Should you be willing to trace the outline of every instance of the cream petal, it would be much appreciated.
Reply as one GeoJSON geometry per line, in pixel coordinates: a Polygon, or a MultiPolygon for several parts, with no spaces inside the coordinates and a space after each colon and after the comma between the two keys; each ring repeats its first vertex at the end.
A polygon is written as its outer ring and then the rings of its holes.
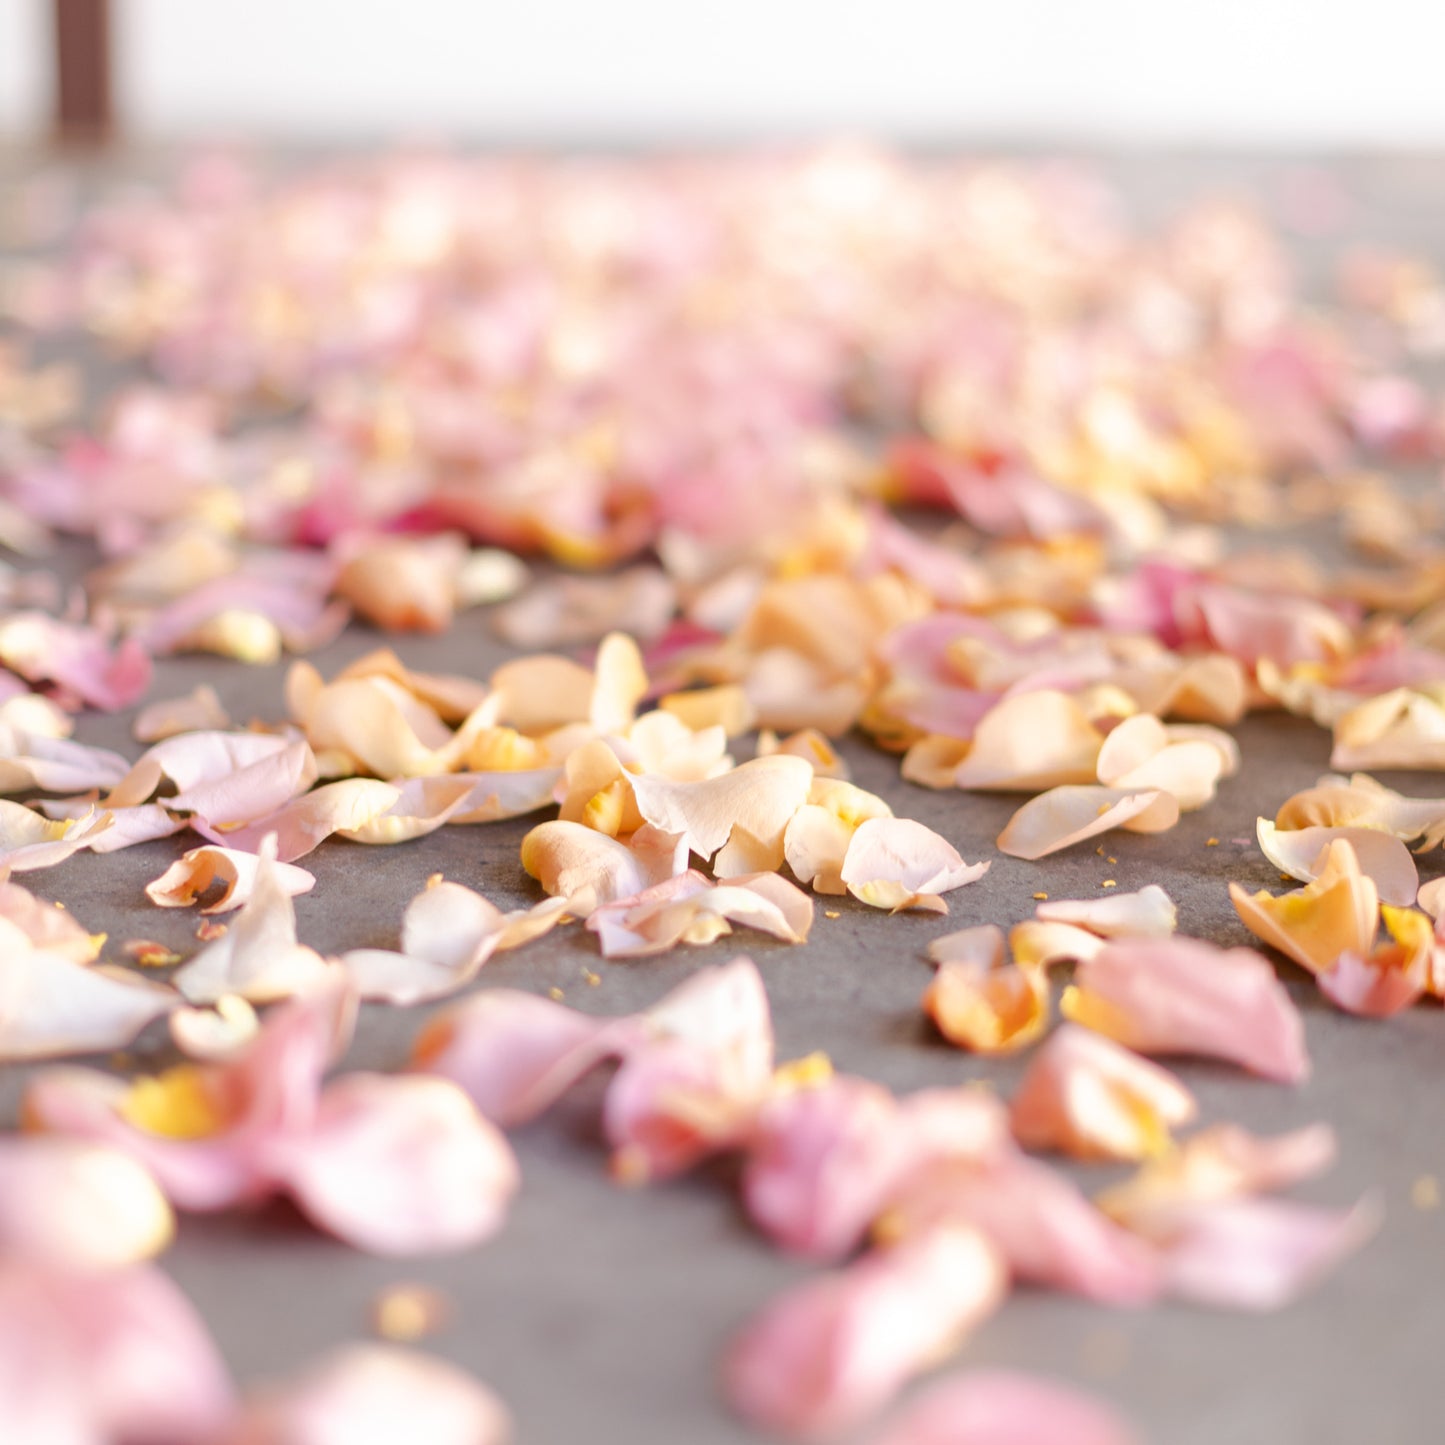
{"type": "Polygon", "coordinates": [[[1053,789],[1030,800],[1015,813],[996,841],[1000,850],[1012,856],[1033,861],[1119,826],[1141,832],[1161,832],[1173,826],[1179,816],[1179,804],[1171,793],[1155,789],[1133,792],[1096,786],[1068,786],[1053,789]]]}

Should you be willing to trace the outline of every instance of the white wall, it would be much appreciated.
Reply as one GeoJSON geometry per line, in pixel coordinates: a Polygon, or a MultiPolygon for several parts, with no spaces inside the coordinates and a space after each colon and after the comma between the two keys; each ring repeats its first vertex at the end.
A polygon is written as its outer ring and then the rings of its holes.
{"type": "Polygon", "coordinates": [[[46,69],[49,59],[48,5],[42,0],[0,0],[0,136],[23,134],[39,126],[50,104],[50,80],[46,69]]]}
{"type": "MultiPolygon", "coordinates": [[[[225,131],[319,139],[416,132],[498,139],[664,141],[851,128],[904,138],[1307,144],[1445,144],[1445,7],[1437,0],[854,0],[212,0],[114,0],[119,18],[122,98],[132,127],[152,136],[225,131]]],[[[0,126],[37,112],[49,90],[32,73],[13,81],[16,16],[41,9],[41,0],[0,0],[0,126]]]]}

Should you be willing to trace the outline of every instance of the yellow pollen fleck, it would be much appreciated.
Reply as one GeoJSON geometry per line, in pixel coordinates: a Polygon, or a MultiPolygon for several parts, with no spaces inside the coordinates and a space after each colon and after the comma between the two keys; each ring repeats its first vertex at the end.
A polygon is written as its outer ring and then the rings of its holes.
{"type": "Polygon", "coordinates": [[[834,1071],[830,1057],[820,1050],[808,1055],[782,1064],[774,1072],[773,1082],[775,1089],[782,1093],[820,1087],[833,1077],[834,1071]]]}
{"type": "Polygon", "coordinates": [[[1110,865],[1117,864],[1117,857],[1113,856],[1109,856],[1105,859],[1110,865]]]}
{"type": "Polygon", "coordinates": [[[1047,892],[1039,891],[1032,895],[1035,900],[1040,901],[1047,901],[1049,896],[1047,892]]]}
{"type": "Polygon", "coordinates": [[[841,916],[840,912],[836,910],[825,910],[825,917],[831,919],[836,919],[841,916]]]}
{"type": "Polygon", "coordinates": [[[436,888],[444,881],[444,875],[440,872],[435,872],[428,876],[425,882],[425,888],[429,890],[436,888]]]}
{"type": "Polygon", "coordinates": [[[561,987],[553,986],[548,988],[548,997],[554,1001],[560,1002],[566,997],[561,987]]]}
{"type": "Polygon", "coordinates": [[[441,1292],[426,1285],[409,1283],[392,1286],[378,1294],[372,1303],[371,1320],[373,1332],[381,1338],[398,1343],[412,1343],[431,1335],[447,1324],[451,1311],[449,1301],[441,1292]]]}
{"type": "Polygon", "coordinates": [[[1104,888],[1112,888],[1117,886],[1115,879],[1107,879],[1102,882],[1101,886],[1104,888]]]}
{"type": "Polygon", "coordinates": [[[1216,837],[1211,837],[1206,840],[1205,847],[1215,847],[1219,846],[1219,839],[1216,837]]]}
{"type": "Polygon", "coordinates": [[[601,975],[588,968],[584,967],[582,971],[582,976],[586,985],[595,987],[599,985],[601,981],[601,975]]]}
{"type": "Polygon", "coordinates": [[[1096,854],[1101,857],[1104,856],[1104,849],[1102,845],[1099,845],[1096,849],[1096,854]]]}
{"type": "Polygon", "coordinates": [[[1410,1191],[1411,1203],[1418,1210],[1425,1211],[1434,1210],[1440,1206],[1441,1198],[1439,1184],[1435,1176],[1426,1173],[1415,1180],[1410,1191]]]}

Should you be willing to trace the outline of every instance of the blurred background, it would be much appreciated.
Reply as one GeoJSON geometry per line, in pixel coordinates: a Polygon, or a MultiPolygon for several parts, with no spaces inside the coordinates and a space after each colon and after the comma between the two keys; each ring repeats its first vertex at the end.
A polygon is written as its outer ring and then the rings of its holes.
{"type": "MultiPolygon", "coordinates": [[[[983,4],[952,0],[543,0],[504,4],[463,0],[110,0],[115,111],[127,135],[146,140],[221,134],[326,141],[418,134],[505,143],[672,144],[850,130],[915,143],[1335,148],[1445,145],[1445,89],[1438,72],[1445,43],[1445,7],[1422,0],[1215,0],[1211,4],[1140,0],[1017,0],[983,4]]],[[[0,138],[22,142],[48,133],[54,93],[54,0],[0,0],[0,138]]],[[[78,0],[71,10],[104,10],[98,0],[78,0]]]]}

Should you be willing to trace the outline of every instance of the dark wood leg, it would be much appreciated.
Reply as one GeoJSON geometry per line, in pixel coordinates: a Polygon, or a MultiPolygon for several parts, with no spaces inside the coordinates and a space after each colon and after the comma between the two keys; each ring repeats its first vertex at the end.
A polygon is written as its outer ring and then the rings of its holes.
{"type": "Polygon", "coordinates": [[[110,12],[109,0],[54,0],[55,34],[55,73],[54,132],[57,139],[67,143],[95,144],[109,138],[113,123],[111,61],[110,12]]]}

